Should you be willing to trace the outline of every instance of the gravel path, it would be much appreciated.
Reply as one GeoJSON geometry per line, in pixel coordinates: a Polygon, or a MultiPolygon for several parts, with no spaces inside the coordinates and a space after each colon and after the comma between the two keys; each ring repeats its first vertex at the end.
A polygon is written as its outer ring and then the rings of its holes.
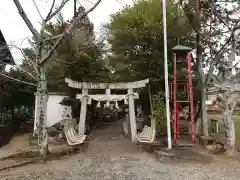
{"type": "Polygon", "coordinates": [[[207,165],[185,164],[168,165],[156,161],[155,157],[147,153],[139,152],[139,149],[131,143],[129,139],[124,139],[120,134],[120,130],[116,127],[109,128],[100,130],[94,133],[94,139],[89,146],[87,152],[68,157],[60,160],[56,160],[42,164],[32,165],[19,168],[6,172],[0,172],[0,179],[3,180],[62,180],[148,180],[204,180],[208,179],[215,180],[240,180],[240,167],[233,166],[226,168],[227,167],[217,168],[213,165],[205,166],[207,165]]]}

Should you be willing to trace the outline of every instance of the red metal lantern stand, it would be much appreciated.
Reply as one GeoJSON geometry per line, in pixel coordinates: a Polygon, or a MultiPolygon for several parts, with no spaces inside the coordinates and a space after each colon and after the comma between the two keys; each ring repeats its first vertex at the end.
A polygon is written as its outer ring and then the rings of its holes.
{"type": "Polygon", "coordinates": [[[173,97],[173,124],[174,142],[176,143],[177,140],[180,139],[180,113],[183,109],[184,106],[188,105],[189,107],[189,111],[187,120],[189,125],[190,125],[191,139],[193,143],[195,141],[194,114],[193,96],[192,81],[191,59],[191,54],[187,53],[185,60],[186,60],[188,78],[185,80],[177,80],[177,57],[175,52],[173,58],[174,71],[173,78],[173,82],[171,85],[171,92],[172,90],[174,91],[170,93],[173,97]],[[183,89],[184,99],[182,100],[177,99],[177,94],[180,90],[177,89],[181,86],[183,89]]]}

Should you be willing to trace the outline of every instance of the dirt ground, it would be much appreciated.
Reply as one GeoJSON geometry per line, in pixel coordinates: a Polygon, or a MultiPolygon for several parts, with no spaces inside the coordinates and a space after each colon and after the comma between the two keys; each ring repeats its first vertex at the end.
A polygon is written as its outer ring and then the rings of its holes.
{"type": "MultiPolygon", "coordinates": [[[[82,180],[103,180],[151,180],[189,180],[202,180],[206,179],[217,180],[240,180],[240,167],[239,162],[225,159],[221,160],[212,159],[210,162],[201,163],[201,159],[192,161],[174,161],[169,162],[165,161],[159,161],[154,154],[140,151],[139,147],[131,143],[130,139],[124,138],[121,134],[121,129],[119,125],[115,125],[102,128],[93,132],[92,136],[93,140],[89,142],[88,149],[84,152],[80,152],[73,155],[64,156],[58,159],[54,159],[41,164],[37,163],[16,168],[0,171],[0,180],[30,180],[34,179],[39,180],[82,180]]],[[[189,151],[186,149],[181,149],[184,155],[189,151]]]]}

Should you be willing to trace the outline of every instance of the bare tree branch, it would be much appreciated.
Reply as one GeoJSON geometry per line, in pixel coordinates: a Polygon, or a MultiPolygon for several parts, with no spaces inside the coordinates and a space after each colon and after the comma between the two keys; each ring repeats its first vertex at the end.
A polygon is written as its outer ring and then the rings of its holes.
{"type": "Polygon", "coordinates": [[[62,0],[62,1],[59,7],[58,6],[54,12],[52,12],[55,2],[55,0],[53,0],[53,2],[48,15],[47,16],[45,20],[46,20],[46,22],[50,20],[61,11],[61,10],[65,5],[66,3],[70,1],[71,0],[62,0]]]}
{"type": "MultiPolygon", "coordinates": [[[[214,66],[220,61],[222,57],[222,56],[230,49],[226,48],[229,42],[228,42],[226,42],[217,55],[214,59],[214,60],[211,61],[209,70],[207,76],[206,80],[205,81],[205,85],[208,85],[209,82],[214,70],[214,66]]],[[[230,41],[232,39],[228,40],[230,41]]]]}
{"type": "Polygon", "coordinates": [[[234,64],[233,69],[237,67],[240,62],[239,60],[238,62],[237,62],[234,64]]]}
{"type": "Polygon", "coordinates": [[[39,63],[42,64],[48,60],[49,59],[50,59],[55,50],[56,50],[64,38],[66,36],[70,34],[72,30],[75,26],[77,23],[78,22],[91,12],[99,5],[102,0],[98,0],[88,11],[84,12],[83,13],[83,14],[80,13],[73,21],[69,26],[69,27],[66,28],[63,34],[58,40],[52,48],[48,53],[46,57],[39,63]]]}
{"type": "Polygon", "coordinates": [[[35,1],[36,0],[32,0],[35,7],[38,12],[38,13],[41,18],[42,20],[43,18],[43,17],[35,1]]]}
{"type": "Polygon", "coordinates": [[[28,75],[30,76],[28,77],[30,77],[34,80],[36,80],[36,77],[31,73],[26,70],[22,67],[18,66],[20,65],[14,65],[21,71],[22,71],[28,75]]]}
{"type": "MultiPolygon", "coordinates": [[[[42,41],[45,42],[57,39],[57,38],[61,38],[61,36],[65,35],[63,33],[61,34],[57,34],[59,35],[48,37],[50,38],[46,38],[42,41]]],[[[81,31],[85,29],[85,27],[81,27],[83,28],[80,28],[74,31],[75,33],[81,31]]]]}
{"type": "Polygon", "coordinates": [[[211,8],[213,13],[216,15],[220,22],[221,22],[229,29],[230,29],[229,24],[223,20],[223,19],[217,11],[214,0],[211,0],[210,7],[211,8]]]}
{"type": "Polygon", "coordinates": [[[45,20],[49,19],[49,17],[51,14],[54,7],[55,3],[56,0],[53,0],[51,7],[48,14],[47,15],[45,19],[47,19],[45,20]]]}
{"type": "MultiPolygon", "coordinates": [[[[26,60],[26,61],[30,66],[31,67],[32,67],[38,77],[39,73],[39,72],[37,68],[37,64],[33,61],[25,56],[25,55],[22,48],[15,45],[5,45],[8,47],[13,47],[19,50],[20,51],[22,56],[23,56],[24,60],[26,60]]],[[[32,77],[33,76],[36,81],[36,77],[34,77],[34,75],[29,72],[26,71],[27,75],[28,74],[30,73],[32,77]]]]}
{"type": "Polygon", "coordinates": [[[7,78],[21,83],[30,85],[34,86],[38,86],[37,85],[32,83],[20,80],[9,76],[2,73],[0,73],[0,75],[7,78]]]}
{"type": "Polygon", "coordinates": [[[58,35],[47,38],[46,38],[42,41],[45,42],[57,39],[62,37],[64,35],[62,34],[58,34],[58,35]]]}
{"type": "Polygon", "coordinates": [[[38,62],[40,65],[42,57],[43,45],[44,47],[43,37],[45,29],[47,22],[51,20],[56,14],[58,14],[65,5],[69,0],[62,0],[62,1],[59,7],[53,12],[52,12],[55,2],[55,0],[53,0],[53,2],[50,9],[48,14],[46,18],[42,21],[41,27],[39,35],[40,39],[38,42],[38,48],[39,46],[37,53],[38,58],[39,56],[39,62],[38,62]]]}
{"type": "MultiPolygon", "coordinates": [[[[212,75],[214,68],[215,64],[219,62],[222,57],[229,49],[227,47],[231,41],[234,37],[234,34],[237,29],[238,29],[240,20],[239,18],[235,23],[233,28],[231,29],[230,36],[225,43],[221,48],[218,54],[212,62],[211,62],[208,74],[206,79],[205,84],[206,86],[209,82],[210,78],[212,75]]],[[[216,10],[215,13],[217,14],[216,10]]],[[[228,28],[230,29],[229,25],[228,28]]]]}
{"type": "Polygon", "coordinates": [[[30,67],[32,67],[34,69],[37,76],[37,78],[40,74],[40,72],[38,70],[36,60],[34,61],[26,57],[25,54],[22,49],[23,45],[22,46],[23,43],[26,38],[21,42],[21,46],[20,47],[14,46],[17,48],[18,48],[23,56],[23,57],[26,61],[27,62],[29,63],[30,67]]]}
{"type": "Polygon", "coordinates": [[[41,38],[39,38],[39,34],[38,32],[34,27],[27,15],[22,7],[22,6],[19,1],[20,0],[13,0],[14,3],[18,10],[20,15],[25,22],[28,27],[32,33],[34,37],[38,40],[41,38]]]}
{"type": "MultiPolygon", "coordinates": [[[[36,67],[37,66],[34,66],[33,62],[25,56],[21,48],[18,47],[14,45],[13,44],[12,47],[16,48],[20,51],[21,51],[21,53],[26,61],[28,62],[28,66],[29,64],[31,68],[32,67],[34,71],[37,75],[35,76],[30,72],[24,69],[24,67],[22,67],[16,64],[12,66],[14,66],[21,71],[26,74],[34,80],[36,81],[38,77],[39,73],[36,67]]],[[[12,45],[7,46],[9,45],[4,46],[6,47],[2,46],[0,47],[0,51],[1,50],[7,47],[7,48],[10,47],[11,47],[11,46],[12,45]]],[[[2,67],[2,65],[6,65],[6,63],[2,63],[4,64],[0,64],[2,67]]],[[[5,61],[6,59],[7,58],[9,57],[4,57],[5,61]]],[[[11,59],[11,57],[8,58],[11,59]]]]}

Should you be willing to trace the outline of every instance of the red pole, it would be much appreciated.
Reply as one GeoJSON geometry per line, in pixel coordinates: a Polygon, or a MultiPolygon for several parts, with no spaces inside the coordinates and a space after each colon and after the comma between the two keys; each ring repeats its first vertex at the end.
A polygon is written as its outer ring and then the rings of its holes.
{"type": "Polygon", "coordinates": [[[177,136],[177,108],[176,97],[177,99],[176,92],[177,91],[176,88],[177,88],[176,83],[176,73],[177,69],[176,65],[177,67],[176,58],[176,53],[174,53],[173,58],[174,68],[173,77],[174,75],[173,86],[173,101],[174,109],[173,111],[174,115],[173,119],[174,117],[173,121],[174,125],[174,142],[176,142],[177,136]]]}
{"type": "Polygon", "coordinates": [[[169,94],[171,102],[173,98],[172,97],[172,85],[173,83],[171,81],[170,88],[170,93],[169,94]]]}
{"type": "Polygon", "coordinates": [[[176,118],[176,132],[177,130],[176,135],[177,133],[176,137],[179,138],[180,136],[180,115],[181,107],[180,103],[175,103],[177,104],[176,107],[177,105],[176,118]]]}
{"type": "Polygon", "coordinates": [[[194,112],[193,97],[192,81],[191,61],[191,56],[189,52],[187,55],[188,72],[189,90],[190,106],[191,124],[191,131],[192,141],[196,140],[195,139],[195,135],[194,120],[194,112]]]}

